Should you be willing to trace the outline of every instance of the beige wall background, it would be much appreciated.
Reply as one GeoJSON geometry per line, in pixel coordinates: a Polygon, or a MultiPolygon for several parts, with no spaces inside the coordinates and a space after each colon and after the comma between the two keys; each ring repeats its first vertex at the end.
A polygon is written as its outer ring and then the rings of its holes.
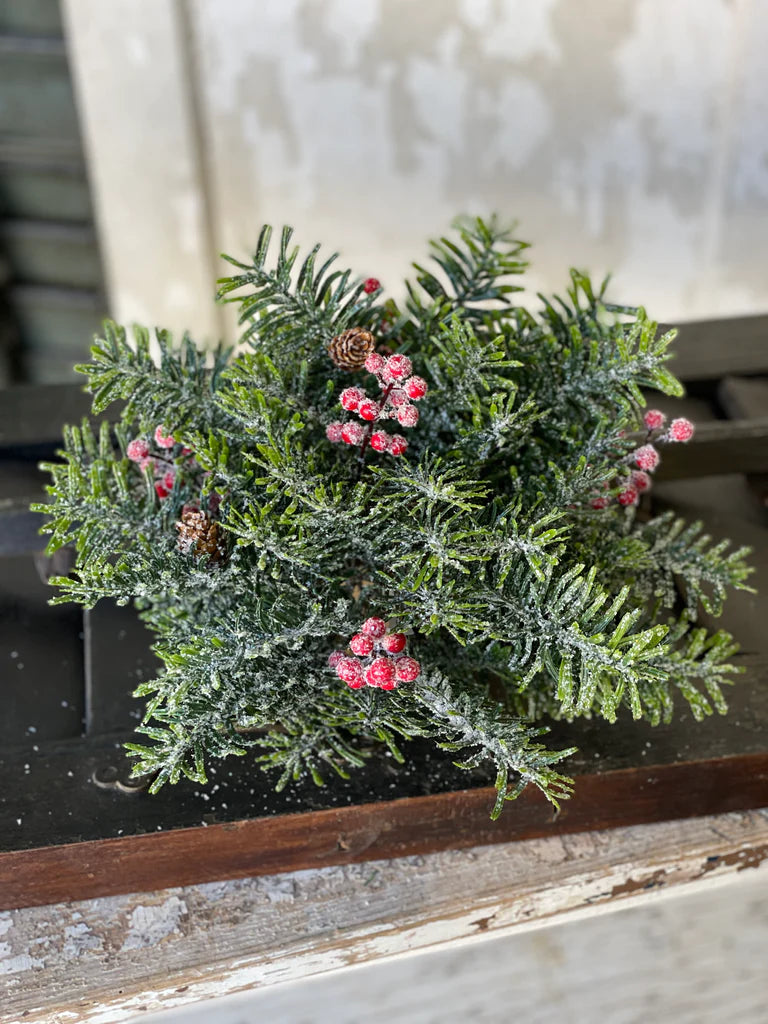
{"type": "Polygon", "coordinates": [[[377,276],[396,293],[412,258],[422,256],[426,237],[442,231],[457,212],[493,212],[519,220],[521,236],[533,242],[531,289],[561,290],[571,264],[614,276],[613,294],[618,301],[643,302],[661,320],[679,320],[768,311],[768,5],[752,0],[315,0],[65,0],[66,12],[114,312],[117,318],[193,328],[206,339],[232,328],[212,305],[212,279],[225,269],[215,256],[220,251],[246,256],[263,221],[294,224],[299,241],[336,247],[358,272],[377,276]]]}

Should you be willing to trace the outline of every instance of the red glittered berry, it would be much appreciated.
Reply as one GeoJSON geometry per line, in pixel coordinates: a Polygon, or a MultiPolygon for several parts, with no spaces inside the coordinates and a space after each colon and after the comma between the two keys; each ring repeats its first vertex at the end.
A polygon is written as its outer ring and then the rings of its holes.
{"type": "Polygon", "coordinates": [[[363,668],[361,663],[355,658],[344,656],[336,662],[335,668],[337,676],[345,682],[352,688],[359,688],[365,685],[365,681],[363,677],[363,668]]]}
{"type": "Polygon", "coordinates": [[[375,639],[378,639],[384,636],[386,632],[386,622],[382,619],[378,617],[369,617],[362,625],[361,629],[363,633],[375,639]]]}
{"type": "Polygon", "coordinates": [[[380,289],[381,285],[378,279],[372,277],[367,279],[364,283],[363,289],[366,294],[372,294],[380,289]]]}
{"type": "Polygon", "coordinates": [[[647,444],[637,449],[632,456],[635,462],[642,470],[649,471],[653,471],[659,463],[659,454],[653,445],[647,444]]]}
{"type": "Polygon", "coordinates": [[[389,357],[386,362],[385,371],[385,377],[391,380],[402,380],[410,376],[412,369],[411,359],[403,355],[396,354],[389,357]]]}
{"type": "Polygon", "coordinates": [[[364,429],[359,423],[353,422],[348,422],[343,425],[341,433],[341,438],[344,443],[352,445],[360,445],[364,437],[364,429]]]}
{"type": "Polygon", "coordinates": [[[170,492],[164,485],[162,481],[157,481],[154,485],[157,496],[161,499],[166,498],[170,492]]]}
{"type": "Polygon", "coordinates": [[[382,373],[386,364],[385,358],[381,355],[373,351],[367,358],[364,365],[366,370],[371,373],[378,375],[382,373]]]}
{"type": "Polygon", "coordinates": [[[609,499],[604,496],[599,496],[592,499],[590,503],[592,508],[598,510],[602,510],[609,506],[609,499]]]}
{"type": "Polygon", "coordinates": [[[164,426],[163,425],[157,427],[154,434],[154,438],[157,445],[162,448],[168,449],[174,447],[175,441],[171,435],[166,435],[164,426]]]}
{"type": "Polygon", "coordinates": [[[637,490],[639,492],[644,492],[650,489],[652,482],[650,476],[645,472],[641,470],[633,471],[631,476],[632,484],[637,490]]]}
{"type": "Polygon", "coordinates": [[[396,678],[396,669],[395,664],[391,659],[384,657],[377,657],[372,662],[365,672],[365,681],[369,686],[390,689],[396,678]]]}
{"type": "Polygon", "coordinates": [[[330,442],[339,443],[342,440],[343,424],[337,420],[327,425],[326,430],[326,436],[330,442]]]}
{"type": "Polygon", "coordinates": [[[634,486],[630,485],[619,493],[618,498],[618,502],[624,507],[636,504],[638,500],[638,492],[634,486]]]}
{"type": "Polygon", "coordinates": [[[676,442],[686,442],[690,440],[694,433],[694,426],[692,422],[685,418],[677,418],[671,422],[669,430],[669,439],[676,442]]]}
{"type": "Polygon", "coordinates": [[[147,458],[149,454],[150,448],[149,443],[144,439],[134,439],[127,445],[126,452],[128,458],[132,461],[138,463],[147,458]]]}
{"type": "Polygon", "coordinates": [[[365,397],[365,393],[360,389],[355,387],[351,387],[343,390],[340,395],[340,402],[343,408],[348,411],[356,411],[360,403],[365,397]]]}
{"type": "Polygon", "coordinates": [[[350,648],[355,655],[364,657],[370,655],[373,650],[374,644],[372,637],[364,633],[359,633],[352,637],[349,644],[350,648]]]}
{"type": "Polygon", "coordinates": [[[404,390],[400,388],[393,388],[388,397],[389,404],[394,408],[398,408],[410,402],[408,396],[404,390]]]}
{"type": "Polygon", "coordinates": [[[425,380],[418,376],[413,376],[405,383],[405,389],[408,395],[412,400],[417,401],[424,397],[428,391],[428,386],[425,380]]]}
{"type": "Polygon", "coordinates": [[[419,417],[419,410],[414,406],[409,404],[403,406],[398,409],[397,418],[400,424],[405,427],[414,427],[418,423],[419,417]]]}
{"type": "Polygon", "coordinates": [[[338,650],[331,653],[328,657],[328,664],[330,668],[335,669],[338,664],[345,656],[343,652],[338,650]]]}
{"type": "Polygon", "coordinates": [[[163,474],[162,481],[163,485],[169,493],[173,489],[175,478],[175,472],[172,470],[168,470],[163,474]]]}
{"type": "Polygon", "coordinates": [[[391,633],[383,637],[382,644],[386,651],[392,654],[400,654],[405,648],[407,641],[405,634],[401,633],[391,633]]]}
{"type": "Polygon", "coordinates": [[[390,435],[385,431],[379,430],[372,433],[370,439],[370,445],[375,451],[384,452],[388,450],[390,441],[390,435]]]}
{"type": "Polygon", "coordinates": [[[663,427],[666,421],[666,417],[664,413],[656,409],[646,411],[644,418],[644,423],[649,430],[654,430],[663,427]]]}
{"type": "Polygon", "coordinates": [[[400,456],[405,452],[408,446],[408,443],[406,439],[400,435],[393,435],[389,442],[388,449],[393,456],[400,456]]]}
{"type": "Polygon", "coordinates": [[[396,677],[398,681],[405,682],[412,682],[420,675],[421,669],[420,663],[416,660],[407,656],[403,656],[396,661],[396,677]]]}
{"type": "Polygon", "coordinates": [[[376,420],[380,412],[380,407],[375,401],[369,400],[365,400],[359,405],[358,412],[359,416],[364,420],[371,422],[376,420]]]}

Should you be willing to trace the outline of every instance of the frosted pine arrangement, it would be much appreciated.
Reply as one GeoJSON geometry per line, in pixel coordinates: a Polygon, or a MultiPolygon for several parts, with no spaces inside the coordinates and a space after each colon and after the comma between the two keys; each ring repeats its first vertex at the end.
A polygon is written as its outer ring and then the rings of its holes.
{"type": "Polygon", "coordinates": [[[672,515],[638,516],[638,505],[668,444],[686,443],[694,427],[645,407],[645,390],[680,395],[682,388],[665,366],[673,333],[661,335],[642,309],[611,305],[584,275],[573,271],[566,299],[543,300],[535,313],[513,301],[526,246],[494,221],[475,220],[432,244],[430,266],[417,265],[400,306],[374,278],[359,279],[314,248],[303,256],[285,228],[275,249],[266,226],[250,263],[234,261],[235,275],[220,282],[221,299],[239,303],[243,345],[208,353],[157,330],[154,348],[149,331],[107,323],[84,372],[96,412],[124,399],[118,424],[95,435],[87,424],[66,429],[61,463],[51,464],[49,551],[76,544],[78,565],[70,577],[57,579],[59,601],[137,603],[164,668],[136,693],[147,701],[141,741],[129,745],[137,774],[152,773],[154,790],[183,776],[204,784],[206,760],[238,754],[272,773],[278,788],[308,773],[318,782],[363,766],[374,739],[401,759],[409,737],[428,736],[470,768],[487,762],[497,774],[494,816],[529,783],[556,803],[571,792],[571,780],[555,768],[572,751],[547,749],[541,717],[620,716],[667,722],[681,703],[697,718],[726,709],[721,687],[732,680],[733,638],[697,625],[698,608],[717,613],[729,587],[746,587],[745,551],[733,552],[672,515]]]}

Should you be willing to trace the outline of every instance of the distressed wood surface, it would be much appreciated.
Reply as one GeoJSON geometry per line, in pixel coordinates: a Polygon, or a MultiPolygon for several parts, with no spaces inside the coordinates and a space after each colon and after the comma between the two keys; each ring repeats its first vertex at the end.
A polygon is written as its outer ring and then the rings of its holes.
{"type": "MultiPolygon", "coordinates": [[[[677,325],[679,332],[674,344],[675,357],[669,366],[675,375],[686,381],[717,380],[727,375],[751,375],[768,373],[768,315],[760,315],[702,320],[677,325]]],[[[663,325],[665,329],[674,325],[663,325]]]]}
{"type": "Polygon", "coordinates": [[[333,969],[481,936],[502,935],[524,926],[638,902],[651,893],[691,890],[768,864],[768,809],[535,840],[231,881],[0,913],[0,1022],[118,1024],[139,1014],[329,971],[333,969]]]}
{"type": "Polygon", "coordinates": [[[654,888],[648,897],[615,906],[612,913],[576,913],[571,920],[555,920],[533,928],[515,928],[507,934],[488,933],[432,949],[415,956],[401,955],[280,985],[256,989],[142,1016],[141,1024],[387,1024],[501,1024],[511,1018],[529,1024],[631,1024],[660,1020],[668,1024],[719,1024],[731,1020],[743,1024],[765,1024],[768,992],[764,956],[768,941],[768,870],[731,875],[727,884],[681,887],[671,900],[654,888]]]}

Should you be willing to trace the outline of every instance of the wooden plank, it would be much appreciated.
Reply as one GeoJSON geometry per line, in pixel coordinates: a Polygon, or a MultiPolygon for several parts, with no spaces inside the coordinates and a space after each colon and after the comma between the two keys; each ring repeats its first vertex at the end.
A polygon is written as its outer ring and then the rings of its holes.
{"type": "Polygon", "coordinates": [[[0,854],[0,906],[2,910],[175,886],[398,857],[565,834],[759,808],[768,804],[768,752],[654,767],[645,766],[580,777],[577,792],[556,815],[540,792],[527,788],[511,811],[492,823],[488,817],[493,790],[485,788],[242,821],[213,826],[0,854]]]}
{"type": "Polygon", "coordinates": [[[82,161],[74,160],[68,162],[54,156],[48,163],[25,160],[14,160],[7,154],[3,160],[3,147],[0,141],[0,215],[11,218],[25,218],[85,223],[91,221],[93,216],[85,170],[82,161]]]}
{"type": "Polygon", "coordinates": [[[94,229],[89,225],[51,221],[8,219],[0,223],[0,243],[11,266],[14,282],[72,288],[100,289],[103,285],[100,259],[94,229]]]}
{"type": "Polygon", "coordinates": [[[78,120],[63,41],[54,39],[25,40],[20,46],[20,37],[0,37],[0,86],[4,100],[0,108],[0,130],[4,135],[30,138],[49,136],[53,138],[75,141],[79,138],[78,120]]]}
{"type": "Polygon", "coordinates": [[[669,364],[672,372],[685,381],[716,380],[729,374],[738,375],[768,374],[768,315],[761,315],[708,320],[671,325],[662,325],[660,330],[666,330],[673,326],[678,326],[679,334],[674,344],[675,359],[669,364]]]}
{"type": "Polygon", "coordinates": [[[0,32],[31,35],[62,36],[62,24],[58,0],[22,0],[0,0],[0,32]]]}
{"type": "Polygon", "coordinates": [[[82,384],[39,385],[21,385],[0,393],[0,449],[61,444],[62,424],[77,424],[90,413],[92,397],[83,391],[82,384]]]}
{"type": "MultiPolygon", "coordinates": [[[[201,1000],[258,989],[388,957],[462,943],[464,957],[473,955],[467,943],[483,941],[473,952],[498,966],[498,947],[483,942],[555,922],[579,921],[610,908],[649,906],[658,925],[665,895],[688,893],[710,898],[720,886],[736,903],[745,886],[754,902],[768,867],[768,811],[739,813],[569,836],[561,836],[314,870],[25,909],[6,915],[0,970],[6,969],[3,1010],[10,1020],[41,1024],[61,1019],[76,1024],[134,1022],[141,1013],[187,1007],[201,1000]]],[[[295,1020],[295,1015],[259,1017],[248,1011],[248,1020],[295,1020]]],[[[541,947],[551,968],[551,943],[541,947]]]]}
{"type": "MultiPolygon", "coordinates": [[[[722,380],[718,388],[718,399],[725,412],[731,417],[737,419],[763,418],[768,416],[768,380],[763,378],[749,379],[728,376],[722,380]]],[[[768,508],[768,473],[748,475],[748,484],[761,505],[768,508]]]]}
{"type": "Polygon", "coordinates": [[[660,465],[655,475],[660,480],[687,479],[738,473],[768,473],[768,415],[760,419],[716,421],[697,424],[693,440],[686,444],[671,444],[664,447],[660,465]]]}

